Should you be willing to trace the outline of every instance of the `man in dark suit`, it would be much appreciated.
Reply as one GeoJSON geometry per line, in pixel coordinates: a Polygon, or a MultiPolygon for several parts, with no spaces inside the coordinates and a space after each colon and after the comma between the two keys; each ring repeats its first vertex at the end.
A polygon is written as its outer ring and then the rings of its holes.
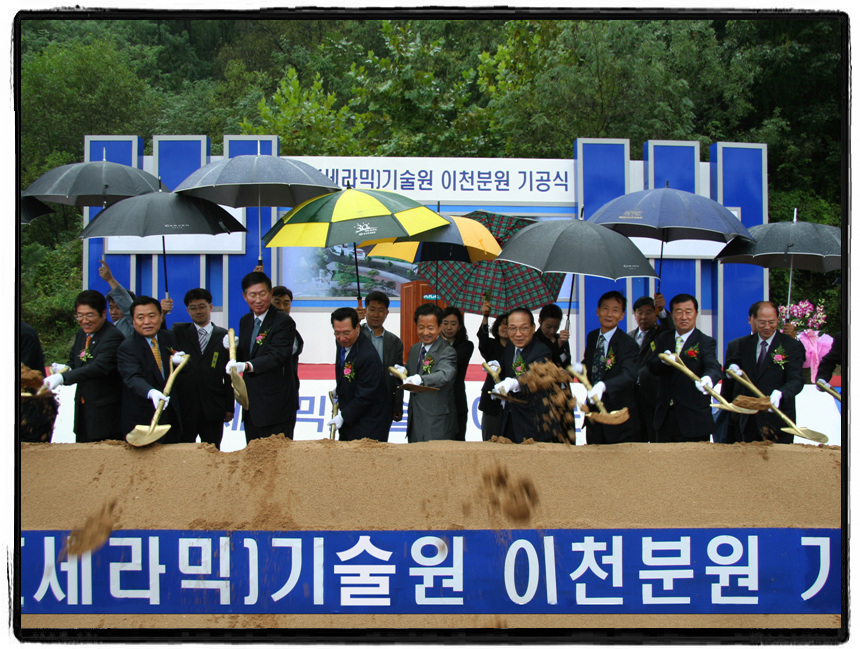
{"type": "Polygon", "coordinates": [[[34,328],[26,322],[20,321],[19,342],[20,361],[30,369],[35,370],[41,373],[45,373],[45,361],[42,347],[37,334],[34,328]]]}
{"type": "MultiPolygon", "coordinates": [[[[718,443],[734,443],[743,441],[739,428],[739,413],[723,410],[718,410],[715,420],[715,430],[713,442],[718,443]]],[[[756,332],[755,317],[759,302],[755,302],[750,307],[748,314],[748,320],[752,333],[733,339],[727,343],[724,360],[737,355],[738,347],[742,341],[753,336],[756,332]]],[[[727,401],[731,402],[738,395],[736,382],[723,375],[720,393],[727,401]]]]}
{"type": "Polygon", "coordinates": [[[53,390],[60,385],[76,385],[74,429],[77,442],[93,442],[107,439],[122,440],[126,432],[121,427],[122,382],[117,367],[117,350],[125,338],[107,319],[107,303],[104,295],[94,290],[86,290],[78,294],[75,303],[75,316],[80,325],[75,337],[67,365],[52,364],[52,369],[55,373],[45,378],[44,384],[53,390]]]}
{"type": "Polygon", "coordinates": [[[549,415],[552,404],[543,402],[548,393],[544,390],[531,390],[519,378],[527,373],[534,363],[552,361],[552,351],[536,338],[533,313],[524,308],[514,308],[508,315],[507,320],[509,343],[504,347],[499,364],[500,381],[492,390],[496,393],[503,391],[515,398],[527,401],[523,404],[507,401],[503,401],[501,429],[504,436],[516,443],[521,443],[527,439],[532,439],[536,442],[551,442],[559,438],[562,433],[561,423],[555,424],[549,415]]]}
{"type": "Polygon", "coordinates": [[[229,357],[222,344],[227,330],[211,323],[212,301],[211,293],[203,288],[194,288],[185,293],[184,302],[192,322],[173,323],[171,330],[180,349],[185,350],[192,358],[175,381],[174,393],[181,399],[183,430],[186,439],[193,442],[199,436],[201,442],[214,444],[219,449],[223,435],[225,422],[232,421],[235,407],[231,382],[224,370],[229,357]]]}
{"type": "Polygon", "coordinates": [[[243,414],[246,441],[283,433],[292,440],[296,416],[295,410],[284,406],[284,402],[293,394],[295,373],[292,353],[296,328],[292,317],[272,306],[272,290],[271,281],[265,273],[254,271],[245,276],[242,281],[243,296],[251,311],[240,319],[236,361],[228,361],[225,369],[228,374],[234,366],[243,376],[249,398],[249,407],[243,414]]]}
{"type": "MultiPolygon", "coordinates": [[[[742,374],[764,394],[769,396],[770,402],[794,422],[796,418],[795,397],[802,389],[804,384],[802,370],[805,359],[805,349],[801,343],[778,330],[779,324],[778,310],[772,302],[759,302],[755,314],[756,335],[744,338],[730,357],[726,357],[726,367],[738,374],[742,374]]],[[[747,442],[768,439],[781,443],[793,443],[794,435],[781,431],[786,423],[773,411],[760,411],[753,415],[739,415],[738,422],[743,441],[747,442]]],[[[735,394],[756,396],[744,386],[735,385],[735,394]]]]}
{"type": "Polygon", "coordinates": [[[636,407],[635,390],[637,375],[637,360],[639,349],[635,341],[617,326],[623,318],[626,308],[626,299],[619,291],[611,291],[602,295],[598,300],[597,315],[601,326],[588,334],[582,363],[574,368],[579,372],[585,371],[593,388],[586,394],[589,401],[595,398],[601,400],[609,412],[627,407],[630,415],[627,421],[617,424],[605,424],[586,418],[586,440],[588,444],[607,444],[639,441],[639,421],[636,407]]]}
{"type": "Polygon", "coordinates": [[[658,379],[658,390],[654,424],[658,442],[680,442],[709,441],[715,430],[710,397],[705,386],[712,388],[721,376],[721,369],[716,356],[716,341],[697,329],[698,302],[694,296],[687,294],[680,294],[671,299],[670,312],[676,331],[666,331],[658,335],[655,344],[657,351],[649,359],[649,369],[658,379]],[[695,382],[679,370],[671,366],[658,357],[660,350],[686,365],[701,380],[695,382]]]}
{"type": "Polygon", "coordinates": [[[383,382],[383,368],[382,363],[371,342],[362,335],[357,312],[353,307],[343,307],[335,310],[330,317],[336,341],[336,389],[339,411],[326,425],[334,424],[339,431],[339,440],[346,441],[367,438],[387,442],[390,423],[390,413],[387,395],[380,387],[383,382]]]}
{"type": "Polygon", "coordinates": [[[162,327],[163,318],[159,301],[149,296],[139,296],[132,302],[130,313],[135,331],[119,345],[117,352],[117,366],[123,381],[121,431],[125,436],[138,425],[149,425],[159,401],[164,401],[165,405],[159,421],[159,425],[170,424],[170,430],[158,441],[166,443],[193,442],[183,434],[181,420],[181,398],[169,397],[164,394],[165,385],[170,372],[170,363],[177,364],[181,359],[181,354],[173,334],[162,327]]]}
{"type": "Polygon", "coordinates": [[[638,359],[638,376],[635,390],[637,410],[639,417],[639,435],[636,441],[647,442],[656,442],[656,432],[653,423],[657,391],[657,379],[648,368],[648,361],[651,355],[656,349],[655,340],[657,335],[671,328],[668,317],[660,320],[659,313],[665,313],[663,296],[658,293],[654,297],[642,296],[634,302],[633,309],[637,327],[627,332],[636,342],[639,348],[638,359]]]}
{"type": "Polygon", "coordinates": [[[403,391],[398,389],[399,379],[390,373],[386,368],[402,364],[404,360],[404,346],[400,338],[383,327],[389,311],[390,302],[388,296],[380,291],[372,291],[365,297],[366,309],[362,309],[358,314],[360,320],[366,316],[366,322],[361,328],[363,335],[369,339],[380,357],[383,367],[383,379],[387,396],[386,410],[391,414],[388,424],[389,429],[393,421],[401,421],[403,413],[403,391]]]}

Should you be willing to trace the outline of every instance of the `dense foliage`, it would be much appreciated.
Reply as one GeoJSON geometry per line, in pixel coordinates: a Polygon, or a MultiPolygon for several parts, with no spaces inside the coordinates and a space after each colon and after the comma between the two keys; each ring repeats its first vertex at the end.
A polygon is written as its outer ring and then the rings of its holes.
{"type": "MultiPolygon", "coordinates": [[[[628,137],[635,153],[647,139],[699,140],[704,154],[715,140],[768,143],[770,220],[785,220],[798,208],[800,218],[839,225],[846,211],[843,134],[847,87],[844,43],[848,17],[813,14],[720,19],[539,20],[508,15],[496,19],[370,20],[241,20],[186,17],[126,20],[20,14],[20,153],[21,189],[53,166],[81,160],[84,134],[138,133],[150,148],[152,134],[206,133],[219,155],[224,133],[277,134],[287,155],[345,155],[570,157],[576,137],[628,137]]],[[[80,213],[64,207],[21,228],[21,315],[39,329],[50,358],[61,358],[72,330],[68,297],[80,288],[80,213]]],[[[841,301],[834,275],[794,272],[793,300],[827,298],[828,331],[840,329],[841,301]]],[[[784,299],[788,272],[771,272],[771,297],[784,299]]]]}

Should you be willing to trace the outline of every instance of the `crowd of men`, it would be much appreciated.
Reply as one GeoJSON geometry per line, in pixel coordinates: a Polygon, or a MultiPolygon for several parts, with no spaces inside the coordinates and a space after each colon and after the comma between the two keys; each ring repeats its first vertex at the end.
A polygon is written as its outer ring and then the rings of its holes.
{"type": "MultiPolygon", "coordinates": [[[[587,334],[585,350],[577,363],[571,356],[568,330],[561,329],[562,311],[554,303],[541,308],[537,324],[531,311],[523,307],[498,315],[490,328],[488,302],[478,334],[478,350],[490,369],[479,400],[483,438],[505,437],[514,442],[565,440],[564,417],[547,416],[559,403],[547,397],[547,389],[527,379],[534,364],[550,362],[587,378],[587,403],[630,415],[622,421],[586,419],[586,443],[718,441],[727,443],[770,439],[783,444],[794,441],[773,408],[795,420],[795,398],[803,387],[804,346],[780,328],[777,307],[766,300],[749,307],[750,333],[727,344],[724,371],[716,357],[716,342],[697,328],[698,304],[693,295],[678,294],[666,305],[662,295],[639,297],[632,306],[637,326],[626,332],[620,327],[628,302],[620,292],[610,291],[599,298],[596,309],[599,327],[587,334]],[[737,377],[745,377],[767,395],[773,409],[747,414],[712,415],[711,393],[721,379],[723,397],[756,396],[737,377]]],[[[78,327],[67,364],[53,363],[43,385],[53,391],[61,385],[76,385],[74,429],[78,443],[122,438],[137,425],[149,422],[161,403],[161,422],[171,426],[161,443],[206,441],[220,448],[225,423],[234,417],[233,371],[242,375],[249,405],[241,411],[246,441],[279,434],[292,438],[299,404],[298,358],[304,344],[290,313],[292,294],[286,287],[275,287],[260,268],[244,276],[240,288],[250,311],[239,320],[238,337],[231,342],[227,330],[212,323],[212,295],[204,288],[188,290],[183,301],[191,321],[165,326],[165,315],[173,309],[173,301],[131,294],[116,281],[104,261],[99,273],[111,288],[107,295],[91,289],[78,294],[74,307],[78,327]],[[185,360],[168,395],[170,373],[185,360]]],[[[408,392],[407,441],[465,440],[465,372],[474,348],[465,331],[461,311],[425,302],[412,315],[418,340],[405,354],[402,339],[384,328],[390,305],[388,296],[375,290],[367,296],[365,308],[338,307],[330,316],[335,343],[335,397],[338,409],[327,424],[337,429],[340,441],[367,438],[387,442],[392,423],[403,419],[404,392],[408,392]]],[[[825,387],[841,354],[839,335],[819,374],[825,387]]]]}

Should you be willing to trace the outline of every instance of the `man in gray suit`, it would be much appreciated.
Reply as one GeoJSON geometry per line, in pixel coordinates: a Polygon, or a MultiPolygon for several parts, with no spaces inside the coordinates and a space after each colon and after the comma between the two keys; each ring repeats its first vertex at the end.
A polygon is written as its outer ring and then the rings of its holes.
{"type": "Polygon", "coordinates": [[[410,396],[408,409],[407,436],[409,442],[436,440],[453,440],[457,429],[453,387],[456,376],[456,352],[441,336],[442,311],[436,304],[424,303],[416,309],[414,317],[419,341],[410,350],[406,367],[396,366],[408,375],[403,383],[438,388],[438,391],[414,392],[410,396]]]}
{"type": "Polygon", "coordinates": [[[360,320],[367,318],[361,329],[363,334],[370,340],[379,355],[383,365],[385,387],[388,399],[388,409],[390,413],[389,428],[392,421],[401,421],[403,412],[403,391],[397,388],[401,381],[387,371],[389,367],[402,364],[404,347],[400,338],[394,334],[384,329],[383,325],[389,312],[390,299],[380,291],[372,291],[366,297],[366,309],[357,309],[360,320]]]}

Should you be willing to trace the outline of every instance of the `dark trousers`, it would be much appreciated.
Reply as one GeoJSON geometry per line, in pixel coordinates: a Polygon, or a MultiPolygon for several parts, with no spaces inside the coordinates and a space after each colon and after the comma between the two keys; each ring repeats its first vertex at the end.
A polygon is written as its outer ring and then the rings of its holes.
{"type": "Polygon", "coordinates": [[[187,419],[183,419],[183,441],[189,443],[194,443],[199,436],[201,443],[210,443],[220,449],[220,444],[223,438],[224,426],[224,421],[207,421],[199,418],[193,421],[187,419]]]}
{"type": "Polygon", "coordinates": [[[494,414],[484,412],[482,415],[481,422],[482,437],[483,441],[489,441],[494,436],[498,437],[502,435],[501,422],[502,424],[502,413],[494,414]]]}
{"type": "Polygon", "coordinates": [[[670,406],[667,414],[661,426],[657,432],[657,442],[668,442],[672,443],[687,442],[706,442],[710,441],[710,435],[688,436],[684,435],[679,424],[674,407],[670,406]]]}
{"type": "Polygon", "coordinates": [[[466,432],[468,417],[468,411],[464,411],[462,412],[458,412],[456,416],[457,430],[454,437],[454,441],[465,441],[466,432]]]}

